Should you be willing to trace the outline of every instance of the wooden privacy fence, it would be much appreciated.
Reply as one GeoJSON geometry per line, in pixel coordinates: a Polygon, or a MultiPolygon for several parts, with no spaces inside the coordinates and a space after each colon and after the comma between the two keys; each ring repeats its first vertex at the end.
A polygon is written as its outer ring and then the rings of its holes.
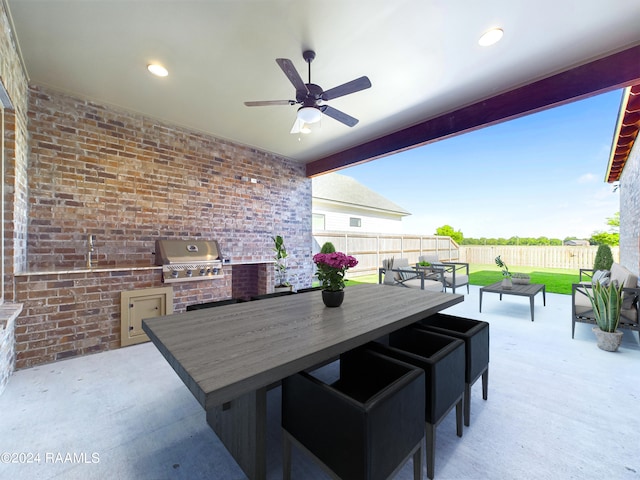
{"type": "MultiPolygon", "coordinates": [[[[461,261],[476,264],[495,264],[495,257],[500,255],[502,260],[510,267],[515,266],[523,266],[567,269],[592,268],[598,247],[594,246],[510,246],[494,245],[490,246],[462,245],[460,249],[461,261]]],[[[615,262],[619,262],[619,247],[611,247],[613,257],[615,262]]]]}
{"type": "Polygon", "coordinates": [[[373,234],[346,232],[313,232],[314,241],[313,254],[317,253],[325,242],[332,242],[336,250],[356,257],[359,262],[357,266],[349,270],[349,276],[356,276],[377,273],[382,264],[382,260],[391,257],[409,259],[409,264],[416,263],[420,255],[437,255],[440,260],[458,261],[460,257],[460,247],[449,236],[421,235],[413,235],[373,234]]]}

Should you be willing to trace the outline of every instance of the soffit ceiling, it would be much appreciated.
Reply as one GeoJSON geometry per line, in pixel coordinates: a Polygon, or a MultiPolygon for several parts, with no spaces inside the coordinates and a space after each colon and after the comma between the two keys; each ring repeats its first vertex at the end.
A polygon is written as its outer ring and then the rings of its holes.
{"type": "Polygon", "coordinates": [[[624,93],[615,132],[605,181],[609,183],[619,181],[623,170],[638,136],[640,129],[640,83],[627,88],[624,93]]]}
{"type": "Polygon", "coordinates": [[[640,3],[636,0],[554,0],[461,2],[428,0],[252,0],[168,1],[58,0],[6,0],[30,82],[134,112],[306,163],[322,158],[607,55],[640,44],[640,3]],[[353,129],[325,116],[319,129],[308,135],[290,135],[298,106],[245,107],[243,101],[294,99],[294,88],[274,60],[279,57],[290,58],[306,82],[308,70],[301,51],[312,48],[318,54],[312,65],[312,82],[328,89],[367,74],[373,87],[327,103],[361,120],[353,129]],[[491,47],[480,47],[477,40],[483,32],[498,25],[506,31],[502,41],[491,47]],[[158,79],[147,72],[146,65],[157,61],[168,68],[170,76],[158,79]]]}

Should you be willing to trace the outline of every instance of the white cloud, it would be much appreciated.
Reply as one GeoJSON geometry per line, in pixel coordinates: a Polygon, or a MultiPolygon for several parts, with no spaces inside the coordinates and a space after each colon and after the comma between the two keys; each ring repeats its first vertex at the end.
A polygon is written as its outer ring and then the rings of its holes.
{"type": "Polygon", "coordinates": [[[593,183],[598,180],[598,178],[595,174],[591,173],[586,173],[581,176],[577,179],[577,183],[582,184],[589,183],[593,183]]]}

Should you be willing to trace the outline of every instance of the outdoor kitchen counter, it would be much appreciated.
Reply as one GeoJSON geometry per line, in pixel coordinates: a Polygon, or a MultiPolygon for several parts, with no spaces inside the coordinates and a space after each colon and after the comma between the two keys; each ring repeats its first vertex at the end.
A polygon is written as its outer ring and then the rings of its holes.
{"type": "Polygon", "coordinates": [[[123,271],[146,270],[161,270],[162,266],[141,266],[121,265],[123,266],[113,265],[115,266],[94,267],[90,268],[84,267],[58,267],[60,268],[53,267],[45,269],[41,269],[16,273],[15,276],[55,275],[61,275],[79,273],[89,273],[108,272],[123,271]]]}
{"type": "MultiPolygon", "coordinates": [[[[153,265],[139,266],[122,264],[124,265],[108,265],[89,268],[85,267],[53,267],[33,270],[16,273],[15,276],[20,276],[62,274],[60,275],[79,273],[90,273],[123,271],[146,270],[162,270],[162,266],[153,265]]],[[[274,264],[274,260],[249,260],[247,261],[238,261],[224,262],[223,267],[229,266],[229,267],[245,265],[274,264]]]]}
{"type": "Polygon", "coordinates": [[[266,474],[266,391],[269,385],[297,372],[320,364],[341,354],[463,301],[463,295],[368,284],[351,286],[346,290],[344,303],[338,308],[325,308],[319,291],[291,295],[229,305],[143,320],[143,329],[205,410],[208,423],[251,479],[264,479],[266,474]]]}

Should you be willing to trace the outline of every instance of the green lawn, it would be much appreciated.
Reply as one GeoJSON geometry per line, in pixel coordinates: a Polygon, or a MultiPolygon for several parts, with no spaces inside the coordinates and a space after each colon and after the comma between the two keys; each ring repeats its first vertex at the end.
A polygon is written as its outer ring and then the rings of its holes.
{"type": "MultiPolygon", "coordinates": [[[[571,294],[571,287],[572,283],[577,283],[579,279],[579,274],[578,270],[553,269],[549,268],[519,267],[512,267],[512,273],[526,273],[530,275],[532,283],[546,284],[546,291],[552,293],[571,294]]],[[[473,285],[483,286],[500,281],[502,277],[500,269],[493,265],[470,264],[470,283],[473,285]]],[[[347,285],[354,285],[360,283],[378,283],[378,274],[372,274],[348,280],[347,285]]]]}

